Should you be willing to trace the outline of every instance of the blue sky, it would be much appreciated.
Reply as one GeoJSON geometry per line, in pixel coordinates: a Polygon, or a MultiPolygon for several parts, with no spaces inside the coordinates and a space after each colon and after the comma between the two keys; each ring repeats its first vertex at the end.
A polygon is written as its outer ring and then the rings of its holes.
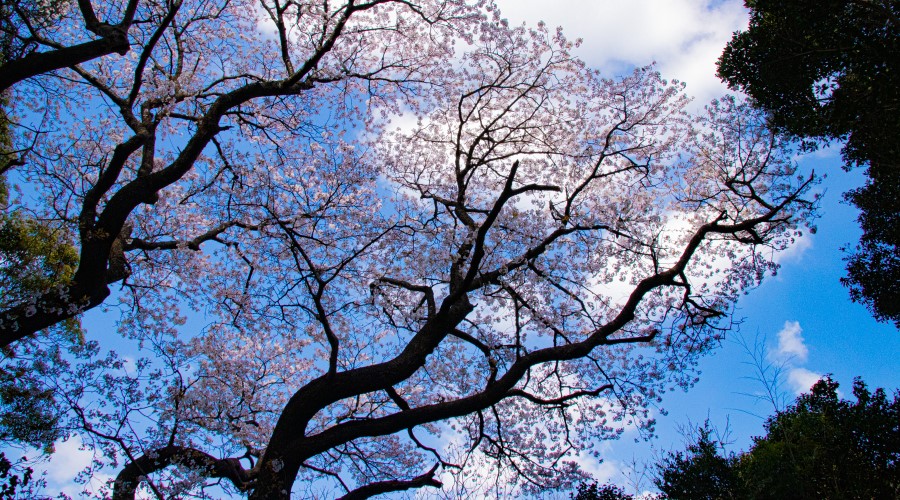
{"type": "Polygon", "coordinates": [[[830,374],[840,383],[843,397],[849,397],[853,377],[860,376],[871,388],[882,387],[891,391],[898,389],[900,334],[893,326],[876,322],[862,305],[851,303],[846,289],[838,281],[844,274],[841,247],[856,242],[860,232],[855,222],[856,210],[841,201],[841,193],[863,182],[862,171],[847,173],[840,169],[839,154],[833,149],[830,155],[817,154],[800,160],[801,167],[829,173],[821,186],[825,191],[817,233],[808,237],[783,258],[779,272],[739,301],[735,315],[742,322],[717,351],[702,361],[700,380],[690,391],[669,393],[661,403],[669,415],[658,416],[657,437],[649,442],[634,443],[635,435],[628,435],[608,446],[605,464],[596,469],[598,478],[626,485],[629,479],[624,474],[631,459],[652,460],[660,452],[685,447],[681,429],[688,424],[699,424],[708,418],[711,424],[721,429],[730,428],[731,451],[746,450],[750,445],[752,436],[763,434],[763,419],[774,411],[771,402],[754,397],[762,395],[765,387],[757,380],[753,358],[740,343],[740,338],[752,348],[757,339],[762,343],[764,361],[773,367],[781,367],[781,393],[789,400],[808,388],[817,375],[830,374]]]}
{"type": "MultiPolygon", "coordinates": [[[[763,418],[772,412],[771,405],[752,396],[764,388],[754,377],[753,359],[735,339],[742,338],[749,344],[761,341],[765,361],[782,367],[784,395],[791,398],[819,375],[832,373],[847,395],[854,376],[860,376],[872,387],[898,388],[900,333],[890,325],[876,323],[862,305],[850,303],[847,291],[838,281],[844,272],[840,247],[853,244],[859,235],[854,208],[841,202],[842,193],[864,182],[861,171],[846,173],[840,169],[839,148],[835,147],[797,159],[802,169],[828,174],[819,189],[825,190],[817,234],[806,236],[781,257],[782,270],[740,301],[734,316],[743,322],[721,348],[701,363],[701,381],[687,393],[672,393],[663,399],[668,416],[658,415],[657,438],[650,442],[634,443],[635,433],[626,434],[621,440],[605,444],[605,464],[587,464],[599,479],[627,485],[626,471],[631,460],[651,460],[656,452],[684,446],[679,429],[690,422],[699,423],[707,418],[720,429],[729,423],[735,450],[748,448],[751,436],[762,433],[763,418]]],[[[590,64],[614,75],[634,66],[655,62],[664,76],[685,81],[697,107],[727,90],[714,76],[714,63],[732,32],[745,26],[747,17],[741,1],[663,0],[556,0],[550,10],[545,0],[500,0],[501,11],[513,24],[545,22],[551,26],[562,26],[568,37],[584,39],[577,53],[590,64]]],[[[61,488],[72,494],[81,489],[67,482],[72,473],[89,460],[87,452],[79,451],[76,440],[60,444],[49,474],[50,489],[61,488]]],[[[109,328],[109,323],[88,315],[88,328],[109,328]]]]}

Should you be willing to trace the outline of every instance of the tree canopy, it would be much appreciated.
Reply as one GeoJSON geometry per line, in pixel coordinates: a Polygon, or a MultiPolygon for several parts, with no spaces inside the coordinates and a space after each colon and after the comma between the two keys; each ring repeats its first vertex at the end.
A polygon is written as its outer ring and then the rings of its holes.
{"type": "Polygon", "coordinates": [[[215,496],[215,487],[256,499],[313,496],[320,487],[355,498],[442,484],[487,467],[524,492],[564,487],[583,476],[573,455],[619,434],[624,424],[653,427],[647,407],[668,390],[693,384],[695,361],[721,340],[734,300],[777,268],[773,260],[811,221],[816,203],[806,197],[816,178],[797,175],[787,139],[771,131],[760,113],[733,98],[712,102],[703,113],[688,113],[682,87],[645,67],[613,80],[583,65],[561,31],[508,26],[493,5],[445,0],[247,1],[135,0],[124,3],[80,1],[50,25],[18,24],[34,31],[22,62],[127,33],[128,47],[78,58],[11,83],[11,149],[22,152],[13,172],[34,194],[15,202],[45,226],[73,235],[78,267],[14,298],[0,312],[0,345],[24,347],[47,368],[36,378],[64,407],[55,428],[80,439],[96,458],[82,478],[113,468],[116,476],[97,494],[123,500],[144,492],[161,496],[215,496]],[[63,344],[46,331],[100,305],[115,313],[118,331],[88,332],[84,341],[63,344]],[[128,358],[112,347],[125,343],[140,353],[128,358]]]}
{"type": "Polygon", "coordinates": [[[896,498],[900,492],[900,392],[890,400],[882,388],[872,392],[857,378],[853,387],[854,402],[838,398],[838,383],[826,378],[816,383],[809,393],[801,395],[789,408],[769,418],[765,425],[766,435],[755,439],[750,451],[736,455],[722,452],[720,443],[711,439],[708,427],[701,428],[696,443],[689,446],[686,453],[678,452],[671,454],[659,464],[660,472],[657,485],[667,499],[777,499],[786,498],[809,499],[849,499],[896,498]]]}
{"type": "Polygon", "coordinates": [[[749,94],[757,105],[768,112],[773,126],[807,141],[845,140],[843,155],[847,168],[858,165],[866,166],[868,179],[864,186],[846,194],[846,198],[860,209],[859,221],[863,234],[856,248],[849,251],[847,258],[847,277],[841,281],[850,288],[851,298],[866,305],[877,319],[892,322],[900,328],[900,165],[897,160],[900,154],[900,69],[896,55],[900,50],[900,0],[747,0],[751,18],[748,30],[737,33],[726,47],[718,63],[719,76],[732,87],[749,94]]]}
{"type": "Polygon", "coordinates": [[[721,449],[722,443],[713,438],[713,432],[708,423],[697,429],[697,441],[688,446],[686,451],[670,453],[658,464],[658,475],[655,480],[656,485],[666,498],[673,499],[711,500],[743,498],[743,487],[738,471],[738,457],[733,454],[723,453],[721,449]]]}
{"type": "Polygon", "coordinates": [[[578,486],[576,492],[571,496],[572,500],[632,500],[634,496],[625,493],[623,489],[611,484],[598,485],[595,481],[594,483],[583,483],[578,486]]]}

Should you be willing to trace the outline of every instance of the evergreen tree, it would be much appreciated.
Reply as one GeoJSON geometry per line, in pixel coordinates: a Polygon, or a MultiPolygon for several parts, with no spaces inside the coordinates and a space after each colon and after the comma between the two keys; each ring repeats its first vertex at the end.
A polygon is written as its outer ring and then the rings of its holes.
{"type": "Polygon", "coordinates": [[[750,451],[737,455],[725,454],[710,437],[709,428],[701,429],[696,442],[684,452],[673,452],[659,464],[658,488],[670,499],[721,499],[728,498],[767,499],[843,499],[900,498],[900,392],[890,400],[882,388],[871,392],[859,378],[854,383],[853,392],[856,402],[839,399],[837,391],[839,385],[828,377],[814,384],[809,394],[803,394],[788,409],[769,418],[765,425],[766,435],[756,438],[750,451]]]}
{"type": "Polygon", "coordinates": [[[900,328],[900,166],[896,160],[900,155],[900,70],[896,54],[900,52],[900,0],[746,0],[751,16],[749,29],[735,34],[718,62],[718,75],[733,88],[749,94],[758,106],[770,113],[771,125],[806,142],[809,147],[832,140],[846,141],[843,153],[846,170],[856,166],[866,166],[868,179],[864,186],[844,196],[862,211],[858,219],[864,234],[846,258],[848,274],[841,282],[850,288],[852,300],[865,304],[879,321],[892,321],[900,328]]]}

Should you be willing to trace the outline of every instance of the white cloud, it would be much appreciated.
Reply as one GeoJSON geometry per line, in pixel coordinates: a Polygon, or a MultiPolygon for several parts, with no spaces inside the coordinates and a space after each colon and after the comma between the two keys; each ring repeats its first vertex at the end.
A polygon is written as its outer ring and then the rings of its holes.
{"type": "Polygon", "coordinates": [[[790,369],[787,376],[788,382],[795,393],[798,395],[809,392],[811,387],[824,376],[805,368],[800,367],[790,369]]]}
{"type": "Polygon", "coordinates": [[[583,43],[576,53],[591,65],[609,73],[622,73],[632,66],[643,66],[655,61],[665,78],[676,78],[689,84],[687,90],[701,104],[728,90],[715,76],[715,63],[733,32],[747,27],[748,14],[741,1],[731,0],[719,2],[708,0],[556,0],[550,9],[546,0],[498,0],[501,12],[513,24],[545,22],[552,27],[561,26],[568,39],[582,38],[583,43]]]}
{"type": "MultiPolygon", "coordinates": [[[[573,460],[580,465],[583,471],[591,475],[597,481],[602,484],[608,482],[619,483],[623,482],[625,465],[617,461],[610,458],[605,458],[601,461],[591,456],[587,453],[581,452],[573,460]]],[[[611,455],[612,446],[605,447],[603,455],[607,457],[611,455]]]]}
{"type": "Polygon", "coordinates": [[[778,345],[777,350],[772,353],[774,358],[780,360],[792,360],[801,363],[805,362],[808,357],[808,349],[802,334],[802,329],[798,321],[786,321],[783,328],[778,333],[778,345]]]}
{"type": "Polygon", "coordinates": [[[36,467],[38,473],[45,470],[49,489],[54,489],[67,495],[71,498],[81,498],[83,492],[94,495],[103,495],[108,493],[106,486],[113,476],[102,470],[95,471],[87,484],[80,484],[75,481],[77,475],[87,467],[92,465],[94,456],[92,451],[83,448],[81,439],[76,435],[66,440],[55,444],[55,451],[48,462],[42,463],[36,467]]]}
{"type": "Polygon", "coordinates": [[[778,264],[783,264],[790,261],[798,261],[802,259],[805,252],[813,247],[813,236],[808,232],[804,232],[802,236],[795,237],[793,243],[783,250],[775,254],[773,258],[774,262],[778,264]]]}
{"type": "Polygon", "coordinates": [[[93,459],[93,453],[88,450],[82,449],[82,443],[79,437],[75,436],[65,441],[55,444],[55,452],[52,456],[48,470],[48,479],[58,484],[64,484],[72,481],[75,475],[86,467],[90,465],[93,459]]]}
{"type": "Polygon", "coordinates": [[[823,375],[798,365],[805,363],[808,358],[809,350],[802,335],[803,331],[798,321],[786,321],[783,327],[778,333],[778,344],[776,348],[770,350],[768,356],[770,361],[780,364],[785,371],[784,376],[788,385],[796,396],[810,391],[810,387],[823,377],[823,375]]]}

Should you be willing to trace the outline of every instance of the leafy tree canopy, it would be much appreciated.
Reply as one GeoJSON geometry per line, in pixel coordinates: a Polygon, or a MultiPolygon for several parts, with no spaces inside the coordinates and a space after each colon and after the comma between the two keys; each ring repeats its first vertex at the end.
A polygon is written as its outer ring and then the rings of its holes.
{"type": "Polygon", "coordinates": [[[665,456],[659,466],[659,474],[655,481],[656,485],[666,498],[674,499],[711,500],[741,498],[741,484],[737,469],[738,456],[722,452],[722,444],[713,438],[713,432],[708,423],[697,430],[698,434],[696,442],[689,445],[685,452],[675,452],[665,456]]]}
{"type": "Polygon", "coordinates": [[[583,483],[579,485],[576,491],[572,496],[572,500],[632,500],[633,496],[628,494],[618,486],[610,484],[599,485],[595,482],[590,483],[583,483]]]}
{"type": "Polygon", "coordinates": [[[717,443],[711,439],[708,428],[701,429],[696,443],[689,446],[686,453],[678,452],[671,454],[660,463],[657,485],[666,497],[673,499],[848,499],[897,498],[900,493],[900,391],[890,400],[881,388],[872,392],[857,378],[853,387],[854,401],[840,399],[837,392],[838,384],[827,377],[816,383],[808,394],[802,394],[792,406],[768,419],[765,426],[767,434],[755,439],[751,450],[737,455],[723,453],[717,443]]]}
{"type": "Polygon", "coordinates": [[[757,105],[770,112],[772,126],[809,141],[838,139],[847,141],[842,152],[847,166],[867,165],[868,181],[863,187],[847,193],[846,198],[861,210],[859,221],[863,231],[859,244],[847,257],[848,276],[841,281],[849,287],[852,299],[865,304],[878,320],[894,322],[900,328],[900,163],[900,68],[896,54],[900,53],[900,3],[896,0],[752,0],[745,3],[752,13],[748,31],[736,33],[725,49],[718,63],[719,76],[732,87],[750,95],[757,105]]]}

